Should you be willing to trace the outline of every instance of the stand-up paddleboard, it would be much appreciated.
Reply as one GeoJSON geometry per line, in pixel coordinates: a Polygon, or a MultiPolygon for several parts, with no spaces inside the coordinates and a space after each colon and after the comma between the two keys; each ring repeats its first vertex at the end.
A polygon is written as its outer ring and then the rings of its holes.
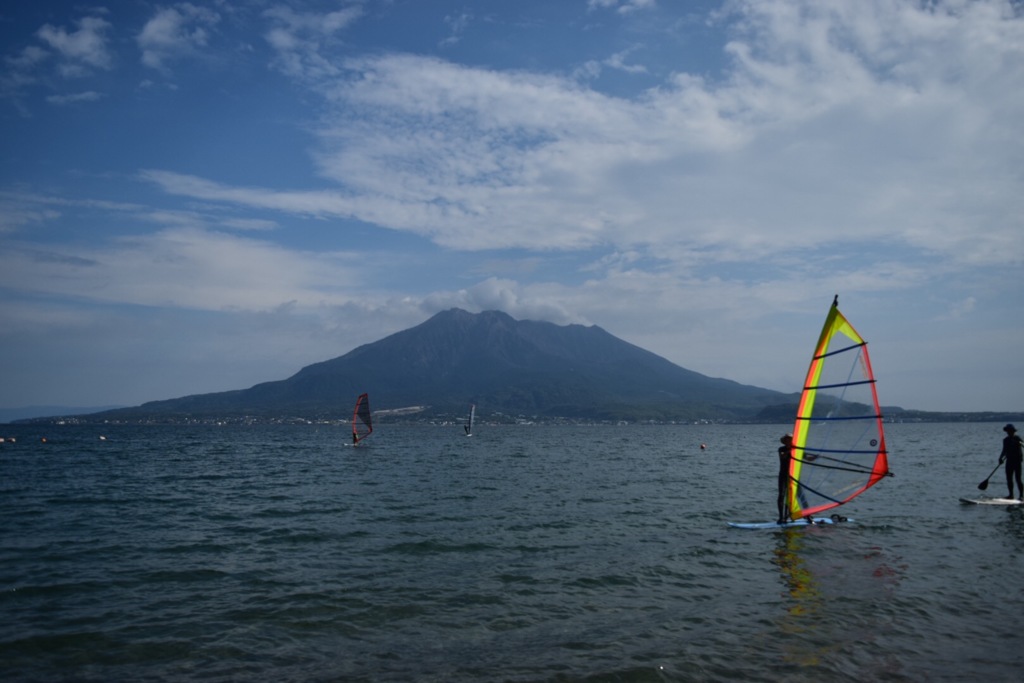
{"type": "Polygon", "coordinates": [[[804,518],[786,523],[770,522],[753,522],[749,523],[729,522],[728,526],[733,528],[748,529],[775,529],[795,527],[801,527],[825,525],[833,525],[843,523],[851,523],[855,520],[838,515],[833,515],[830,517],[820,517],[804,518]]]}
{"type": "Polygon", "coordinates": [[[1011,498],[993,497],[969,498],[960,497],[960,502],[964,504],[979,505],[1010,506],[1015,506],[1024,505],[1024,500],[1011,498]]]}

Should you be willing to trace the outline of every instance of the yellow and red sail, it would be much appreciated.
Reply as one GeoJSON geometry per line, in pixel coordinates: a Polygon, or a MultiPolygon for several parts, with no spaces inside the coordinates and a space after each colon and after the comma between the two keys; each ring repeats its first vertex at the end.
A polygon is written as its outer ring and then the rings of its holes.
{"type": "Polygon", "coordinates": [[[793,519],[815,515],[843,504],[860,494],[889,474],[882,415],[877,396],[876,385],[865,341],[839,310],[836,298],[829,311],[810,364],[798,408],[793,434],[793,449],[790,470],[789,508],[793,519]]]}

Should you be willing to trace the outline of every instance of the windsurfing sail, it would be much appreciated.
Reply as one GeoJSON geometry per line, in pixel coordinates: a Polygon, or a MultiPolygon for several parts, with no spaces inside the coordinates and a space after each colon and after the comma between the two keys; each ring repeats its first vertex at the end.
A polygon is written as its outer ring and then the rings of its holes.
{"type": "Polygon", "coordinates": [[[353,413],[352,420],[352,435],[353,445],[357,444],[371,434],[373,430],[371,415],[367,393],[363,393],[357,399],[353,413]]]}
{"type": "Polygon", "coordinates": [[[473,428],[475,417],[475,404],[471,404],[468,418],[466,424],[464,425],[464,429],[467,436],[471,436],[473,428]]]}
{"type": "Polygon", "coordinates": [[[886,476],[890,476],[881,410],[878,402],[875,379],[868,354],[867,344],[839,310],[837,295],[827,316],[810,364],[797,412],[793,433],[788,505],[793,520],[815,515],[850,501],[886,476]]]}

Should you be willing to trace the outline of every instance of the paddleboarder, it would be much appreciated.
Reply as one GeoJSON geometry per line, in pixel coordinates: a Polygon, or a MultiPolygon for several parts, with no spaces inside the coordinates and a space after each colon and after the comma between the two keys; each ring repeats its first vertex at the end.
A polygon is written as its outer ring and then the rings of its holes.
{"type": "Polygon", "coordinates": [[[788,433],[779,438],[781,445],[778,449],[779,462],[777,506],[778,510],[778,524],[785,524],[790,516],[788,501],[790,478],[790,464],[792,456],[792,435],[788,433]]]}
{"type": "Polygon", "coordinates": [[[1005,468],[1008,491],[1008,498],[1014,498],[1014,478],[1018,488],[1021,492],[1020,499],[1024,501],[1024,484],[1022,484],[1022,460],[1024,460],[1024,444],[1013,424],[1006,424],[1003,429],[1008,434],[1003,440],[1002,450],[999,458],[999,464],[1006,463],[1005,468]]]}

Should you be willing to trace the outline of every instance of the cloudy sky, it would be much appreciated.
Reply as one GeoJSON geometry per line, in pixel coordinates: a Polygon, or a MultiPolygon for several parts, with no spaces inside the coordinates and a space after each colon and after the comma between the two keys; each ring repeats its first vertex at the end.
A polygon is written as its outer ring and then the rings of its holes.
{"type": "Polygon", "coordinates": [[[1024,7],[1016,0],[528,0],[480,2],[445,0],[224,0],[185,2],[6,2],[0,18],[0,407],[122,405],[248,386],[289,376],[307,364],[332,358],[452,308],[502,310],[517,318],[595,325],[697,372],[783,391],[797,391],[832,297],[869,342],[883,404],[934,410],[1024,410],[1024,7]]]}

